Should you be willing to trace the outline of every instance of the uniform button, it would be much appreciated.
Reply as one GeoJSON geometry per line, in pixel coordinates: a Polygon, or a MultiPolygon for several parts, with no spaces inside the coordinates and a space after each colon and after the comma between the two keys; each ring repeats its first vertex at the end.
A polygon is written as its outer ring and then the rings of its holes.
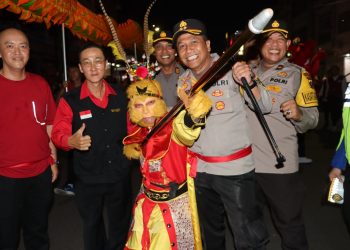
{"type": "Polygon", "coordinates": [[[106,145],[106,148],[110,148],[110,145],[106,145]]]}
{"type": "Polygon", "coordinates": [[[165,213],[168,211],[165,209],[163,209],[162,212],[165,213]]]}
{"type": "Polygon", "coordinates": [[[171,247],[174,247],[175,245],[174,241],[172,244],[171,242],[171,247]]]}
{"type": "Polygon", "coordinates": [[[106,128],[103,130],[106,132],[109,130],[106,128]]]}
{"type": "Polygon", "coordinates": [[[170,228],[171,228],[171,224],[167,224],[167,227],[170,228]]]}
{"type": "Polygon", "coordinates": [[[111,164],[113,162],[109,160],[108,163],[111,164]]]}

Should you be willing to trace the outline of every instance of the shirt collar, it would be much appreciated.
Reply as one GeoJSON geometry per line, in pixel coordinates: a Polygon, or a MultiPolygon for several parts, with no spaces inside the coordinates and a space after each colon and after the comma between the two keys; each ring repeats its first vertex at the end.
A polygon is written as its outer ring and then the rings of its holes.
{"type": "MultiPolygon", "coordinates": [[[[80,100],[81,100],[88,97],[92,96],[92,95],[87,86],[87,84],[86,79],[82,85],[80,95],[80,100]]],[[[117,95],[113,88],[104,80],[102,80],[102,82],[105,86],[105,93],[104,97],[108,97],[108,95],[117,95]]]]}

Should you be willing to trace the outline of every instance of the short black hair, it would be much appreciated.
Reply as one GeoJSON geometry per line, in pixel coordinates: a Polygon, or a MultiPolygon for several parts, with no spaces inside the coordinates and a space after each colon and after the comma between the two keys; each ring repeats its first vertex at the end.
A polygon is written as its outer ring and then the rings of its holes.
{"type": "Polygon", "coordinates": [[[80,48],[79,53],[79,59],[80,61],[80,57],[82,52],[83,51],[90,48],[96,48],[101,50],[106,60],[106,55],[104,47],[101,46],[97,44],[90,42],[88,42],[86,43],[80,48]]]}

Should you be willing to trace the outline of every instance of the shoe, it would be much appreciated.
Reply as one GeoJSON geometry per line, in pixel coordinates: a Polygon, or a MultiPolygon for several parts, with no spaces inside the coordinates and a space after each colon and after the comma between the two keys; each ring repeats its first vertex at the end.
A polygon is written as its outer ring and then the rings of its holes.
{"type": "Polygon", "coordinates": [[[299,157],[299,163],[302,164],[308,164],[312,163],[312,159],[305,157],[299,157]]]}
{"type": "Polygon", "coordinates": [[[73,196],[75,195],[74,188],[73,184],[68,184],[62,188],[57,187],[57,188],[54,189],[54,193],[58,195],[73,196]]]}

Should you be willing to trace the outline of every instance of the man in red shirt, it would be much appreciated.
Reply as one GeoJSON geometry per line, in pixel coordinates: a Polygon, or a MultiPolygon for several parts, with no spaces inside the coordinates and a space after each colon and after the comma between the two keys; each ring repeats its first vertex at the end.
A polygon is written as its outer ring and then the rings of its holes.
{"type": "Polygon", "coordinates": [[[23,238],[26,249],[37,250],[49,249],[48,224],[48,215],[52,198],[52,183],[57,179],[56,150],[50,140],[50,136],[56,107],[49,85],[41,76],[26,72],[25,67],[29,58],[29,43],[25,34],[17,29],[9,28],[0,32],[0,56],[4,65],[0,71],[0,104],[1,108],[0,117],[0,216],[0,249],[17,249],[21,228],[23,232],[23,238]]]}

